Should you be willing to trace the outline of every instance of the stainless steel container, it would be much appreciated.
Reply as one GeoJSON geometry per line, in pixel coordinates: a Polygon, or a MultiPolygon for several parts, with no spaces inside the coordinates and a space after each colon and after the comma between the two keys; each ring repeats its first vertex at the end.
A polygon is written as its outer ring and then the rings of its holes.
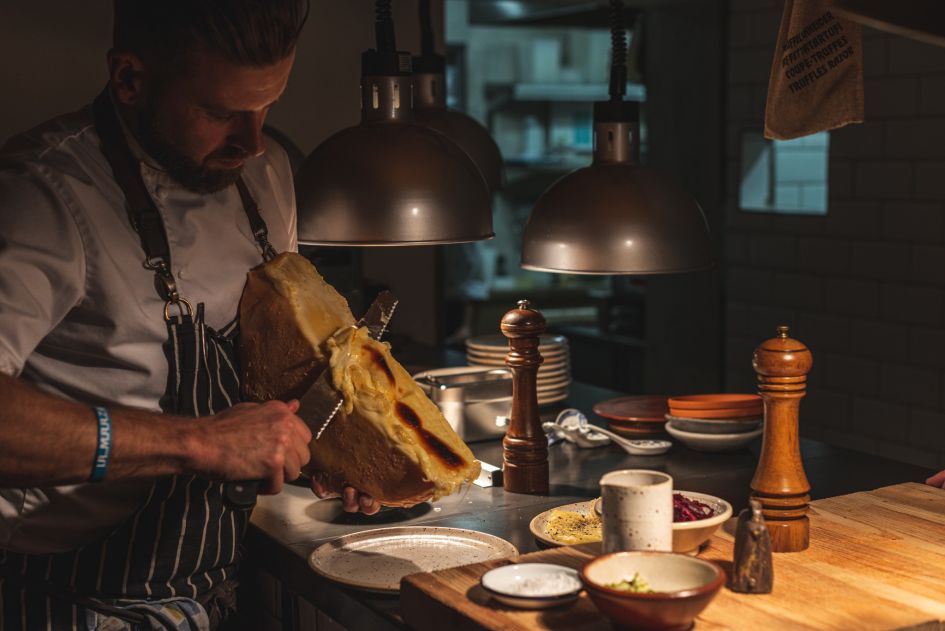
{"type": "Polygon", "coordinates": [[[440,409],[453,429],[466,442],[489,439],[504,435],[511,409],[512,391],[512,373],[508,368],[469,367],[435,369],[419,373],[413,377],[440,409]]]}

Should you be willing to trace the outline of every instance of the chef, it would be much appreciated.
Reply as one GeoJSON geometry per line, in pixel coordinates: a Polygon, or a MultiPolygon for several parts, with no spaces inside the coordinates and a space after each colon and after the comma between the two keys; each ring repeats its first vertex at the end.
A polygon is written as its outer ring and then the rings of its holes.
{"type": "MultiPolygon", "coordinates": [[[[261,492],[277,493],[309,459],[310,430],[295,414],[298,402],[240,403],[235,344],[238,334],[237,309],[247,271],[280,251],[297,249],[295,206],[290,166],[283,150],[265,144],[261,130],[267,113],[286,88],[298,36],[308,14],[307,0],[115,0],[114,46],[107,56],[109,81],[92,105],[9,140],[0,153],[0,434],[0,629],[211,629],[235,620],[235,576],[250,512],[228,501],[224,481],[262,480],[261,492]]],[[[379,508],[371,498],[346,489],[344,509],[372,513],[379,508]]]]}

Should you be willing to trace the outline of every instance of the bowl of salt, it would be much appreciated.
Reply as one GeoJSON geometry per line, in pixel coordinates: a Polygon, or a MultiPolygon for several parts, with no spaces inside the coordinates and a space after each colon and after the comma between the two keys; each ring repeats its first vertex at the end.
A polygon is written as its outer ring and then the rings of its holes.
{"type": "Polygon", "coordinates": [[[509,606],[530,609],[540,609],[565,605],[575,602],[583,588],[577,570],[562,565],[543,563],[523,563],[503,566],[487,571],[480,579],[481,587],[496,600],[509,606]]]}

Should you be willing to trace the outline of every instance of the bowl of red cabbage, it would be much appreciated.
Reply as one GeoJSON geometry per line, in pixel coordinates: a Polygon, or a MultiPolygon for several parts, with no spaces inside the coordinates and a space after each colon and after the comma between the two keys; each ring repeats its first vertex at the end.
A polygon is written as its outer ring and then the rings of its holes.
{"type": "MultiPolygon", "coordinates": [[[[687,491],[673,491],[673,552],[691,555],[695,555],[721,525],[732,516],[732,507],[726,500],[707,494],[687,491]]],[[[600,497],[594,504],[595,513],[602,515],[600,497]]]]}

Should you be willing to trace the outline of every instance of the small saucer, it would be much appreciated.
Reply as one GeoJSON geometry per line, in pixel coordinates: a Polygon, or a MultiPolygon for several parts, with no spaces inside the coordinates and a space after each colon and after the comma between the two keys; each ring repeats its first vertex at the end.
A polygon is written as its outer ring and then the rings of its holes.
{"type": "Polygon", "coordinates": [[[521,563],[499,567],[488,571],[480,577],[480,584],[484,590],[499,602],[515,607],[527,609],[541,609],[569,604],[576,600],[583,588],[577,570],[561,565],[545,563],[521,563]],[[547,591],[541,591],[540,585],[542,581],[549,581],[550,587],[547,591]]]}

